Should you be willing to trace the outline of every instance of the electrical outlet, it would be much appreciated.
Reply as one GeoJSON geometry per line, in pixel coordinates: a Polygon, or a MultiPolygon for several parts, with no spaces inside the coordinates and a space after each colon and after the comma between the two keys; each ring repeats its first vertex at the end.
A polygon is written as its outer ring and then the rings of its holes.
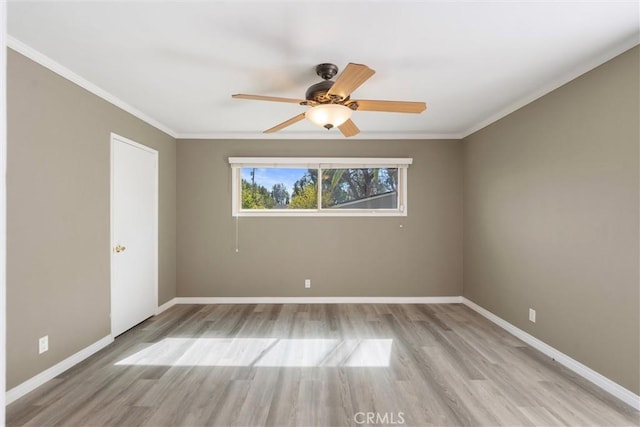
{"type": "Polygon", "coordinates": [[[529,311],[529,320],[534,323],[536,322],[536,312],[535,310],[530,308],[529,311]]]}
{"type": "Polygon", "coordinates": [[[307,289],[311,288],[311,280],[309,279],[305,279],[305,283],[304,284],[306,289],[307,289]]]}
{"type": "Polygon", "coordinates": [[[38,345],[39,350],[39,354],[41,354],[47,351],[48,351],[48,334],[47,336],[41,337],[39,340],[39,347],[38,345]]]}

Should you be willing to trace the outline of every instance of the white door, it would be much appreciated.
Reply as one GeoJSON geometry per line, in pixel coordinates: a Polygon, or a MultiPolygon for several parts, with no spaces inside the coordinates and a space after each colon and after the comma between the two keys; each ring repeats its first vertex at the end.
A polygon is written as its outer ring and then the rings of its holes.
{"type": "Polygon", "coordinates": [[[122,137],[112,134],[111,141],[111,333],[115,337],[155,314],[157,303],[158,204],[158,152],[122,137]]]}

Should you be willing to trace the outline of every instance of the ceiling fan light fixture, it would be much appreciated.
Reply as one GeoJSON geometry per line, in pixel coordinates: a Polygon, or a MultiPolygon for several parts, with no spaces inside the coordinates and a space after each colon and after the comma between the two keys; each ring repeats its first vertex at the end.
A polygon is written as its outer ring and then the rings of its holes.
{"type": "Polygon", "coordinates": [[[316,125],[329,129],[340,126],[341,125],[351,118],[352,110],[344,105],[338,104],[320,104],[309,109],[305,114],[306,118],[316,125]]]}

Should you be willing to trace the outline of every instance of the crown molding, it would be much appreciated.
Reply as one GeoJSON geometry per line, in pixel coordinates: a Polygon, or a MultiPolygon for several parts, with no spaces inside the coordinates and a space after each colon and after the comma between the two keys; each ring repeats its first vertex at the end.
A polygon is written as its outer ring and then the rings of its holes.
{"type": "MultiPolygon", "coordinates": [[[[275,134],[268,134],[248,132],[216,132],[194,133],[178,133],[112,94],[77,74],[45,55],[17,39],[8,35],[7,40],[8,47],[105,100],[176,139],[254,140],[259,139],[298,140],[344,140],[343,136],[335,132],[330,134],[323,132],[282,132],[275,134]]],[[[364,131],[348,139],[353,140],[425,140],[442,139],[461,140],[490,125],[599,66],[639,44],[639,36],[635,35],[624,40],[619,44],[587,61],[556,79],[521,98],[483,120],[473,125],[463,132],[441,133],[417,132],[368,132],[364,131]]]]}
{"type": "MultiPolygon", "coordinates": [[[[327,135],[328,132],[317,131],[319,132],[289,132],[273,134],[269,134],[245,132],[222,132],[200,133],[177,133],[175,139],[205,139],[228,140],[247,140],[266,139],[289,140],[347,140],[338,132],[327,135]]],[[[361,132],[360,134],[348,138],[348,140],[432,140],[437,139],[458,140],[462,139],[464,135],[460,133],[413,133],[361,132]]]]}
{"type": "Polygon", "coordinates": [[[122,100],[67,68],[54,60],[15,38],[11,36],[7,36],[7,46],[13,50],[21,54],[53,72],[70,81],[132,115],[174,138],[176,134],[173,130],[122,100]]]}
{"type": "Polygon", "coordinates": [[[637,34],[624,40],[615,46],[584,62],[580,65],[556,79],[521,98],[494,114],[474,125],[461,134],[461,138],[465,138],[478,131],[488,126],[564,85],[634,47],[638,45],[640,41],[637,34]]]}
{"type": "MultiPolygon", "coordinates": [[[[255,139],[300,140],[344,140],[345,138],[338,132],[329,133],[320,131],[316,132],[282,132],[275,134],[264,134],[260,132],[217,132],[195,133],[178,133],[112,94],[84,78],[47,56],[12,36],[7,36],[7,46],[44,67],[136,117],[176,139],[257,140],[255,139]]],[[[461,140],[464,135],[459,133],[436,133],[414,132],[401,133],[383,132],[363,132],[348,139],[369,140],[415,140],[446,139],[461,140]]]]}

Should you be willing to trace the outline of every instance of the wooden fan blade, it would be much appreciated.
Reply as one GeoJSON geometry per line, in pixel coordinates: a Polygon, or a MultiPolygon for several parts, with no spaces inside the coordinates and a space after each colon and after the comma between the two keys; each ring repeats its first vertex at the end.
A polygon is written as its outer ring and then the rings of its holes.
{"type": "Polygon", "coordinates": [[[304,119],[305,117],[305,113],[301,113],[286,121],[271,128],[264,131],[263,133],[273,133],[278,131],[295,123],[304,119]]]}
{"type": "Polygon", "coordinates": [[[234,94],[231,98],[239,99],[243,99],[256,100],[276,102],[294,103],[299,104],[305,101],[301,99],[285,98],[281,97],[263,96],[259,95],[241,94],[234,94]]]}
{"type": "Polygon", "coordinates": [[[359,64],[349,63],[343,72],[339,75],[334,83],[327,93],[328,96],[333,97],[338,97],[341,99],[345,99],[356,89],[360,86],[376,72],[365,65],[359,64]]]}
{"type": "Polygon", "coordinates": [[[348,119],[348,120],[338,127],[342,134],[346,137],[350,137],[358,134],[360,131],[359,129],[351,119],[348,119]]]}
{"type": "Polygon", "coordinates": [[[420,113],[426,109],[426,103],[422,102],[392,101],[370,100],[358,100],[354,101],[357,105],[357,110],[362,111],[398,112],[399,113],[420,113]]]}

